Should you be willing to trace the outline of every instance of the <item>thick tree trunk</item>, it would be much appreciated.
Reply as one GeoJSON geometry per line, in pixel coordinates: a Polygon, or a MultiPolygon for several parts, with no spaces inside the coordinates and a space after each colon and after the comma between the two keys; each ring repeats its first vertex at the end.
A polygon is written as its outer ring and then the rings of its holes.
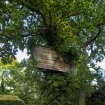
{"type": "Polygon", "coordinates": [[[79,99],[79,105],[85,105],[85,94],[84,90],[80,90],[79,99]]]}

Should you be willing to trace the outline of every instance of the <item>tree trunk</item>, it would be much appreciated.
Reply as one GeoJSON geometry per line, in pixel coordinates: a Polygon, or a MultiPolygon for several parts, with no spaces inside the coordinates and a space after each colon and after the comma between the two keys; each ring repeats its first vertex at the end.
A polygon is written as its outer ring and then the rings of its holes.
{"type": "Polygon", "coordinates": [[[80,90],[79,99],[79,105],[85,105],[85,94],[84,90],[80,90]]]}

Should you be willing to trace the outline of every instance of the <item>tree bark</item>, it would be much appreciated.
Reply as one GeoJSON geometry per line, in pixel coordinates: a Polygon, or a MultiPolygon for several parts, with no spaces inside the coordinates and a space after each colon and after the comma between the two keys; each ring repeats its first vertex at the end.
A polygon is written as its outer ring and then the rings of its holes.
{"type": "Polygon", "coordinates": [[[84,90],[80,90],[79,99],[79,105],[85,105],[85,91],[84,90]]]}

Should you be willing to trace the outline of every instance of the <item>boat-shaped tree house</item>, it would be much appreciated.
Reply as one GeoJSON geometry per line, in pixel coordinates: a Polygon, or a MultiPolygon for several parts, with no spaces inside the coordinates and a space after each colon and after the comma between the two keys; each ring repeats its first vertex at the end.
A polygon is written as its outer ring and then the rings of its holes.
{"type": "Polygon", "coordinates": [[[66,63],[65,62],[62,56],[53,49],[54,48],[47,47],[43,46],[45,47],[40,46],[36,46],[33,48],[33,52],[32,50],[34,59],[36,62],[36,64],[38,68],[52,71],[65,72],[69,72],[70,70],[70,65],[66,63]]]}

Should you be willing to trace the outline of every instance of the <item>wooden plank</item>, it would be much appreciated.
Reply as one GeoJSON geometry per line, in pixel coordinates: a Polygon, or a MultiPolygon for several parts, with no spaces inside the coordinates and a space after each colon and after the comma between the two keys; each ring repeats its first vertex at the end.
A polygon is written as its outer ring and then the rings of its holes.
{"type": "Polygon", "coordinates": [[[54,70],[64,72],[68,72],[70,68],[70,66],[64,62],[64,60],[62,56],[57,53],[54,49],[45,47],[37,46],[34,47],[32,53],[33,51],[33,56],[37,63],[37,67],[40,68],[50,70],[54,70]]]}
{"type": "Polygon", "coordinates": [[[23,99],[22,101],[18,96],[8,95],[0,95],[0,105],[6,104],[4,105],[10,105],[14,103],[14,104],[19,105],[24,105],[23,99]]]}

